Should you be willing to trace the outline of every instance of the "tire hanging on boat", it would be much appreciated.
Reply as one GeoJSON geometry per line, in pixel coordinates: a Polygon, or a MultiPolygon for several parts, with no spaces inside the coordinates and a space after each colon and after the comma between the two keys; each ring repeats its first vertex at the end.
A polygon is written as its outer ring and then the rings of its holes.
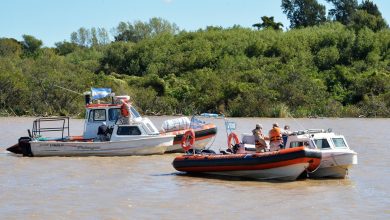
{"type": "Polygon", "coordinates": [[[195,141],[195,133],[193,129],[189,129],[191,130],[187,130],[184,134],[181,141],[181,146],[184,150],[185,152],[192,148],[193,148],[195,141]]]}
{"type": "Polygon", "coordinates": [[[233,145],[234,146],[235,144],[239,144],[240,142],[238,137],[237,134],[236,134],[233,132],[231,132],[228,137],[228,148],[231,149],[233,145]],[[232,140],[234,140],[234,144],[232,144],[232,140]]]}

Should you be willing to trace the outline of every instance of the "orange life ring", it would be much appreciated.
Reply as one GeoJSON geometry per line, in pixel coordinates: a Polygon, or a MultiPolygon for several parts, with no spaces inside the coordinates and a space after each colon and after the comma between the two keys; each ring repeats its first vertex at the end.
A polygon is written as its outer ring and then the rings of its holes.
{"type": "Polygon", "coordinates": [[[233,144],[232,146],[232,140],[234,139],[235,144],[239,144],[240,142],[238,137],[237,134],[236,134],[233,132],[231,132],[228,137],[228,147],[229,149],[232,148],[233,144]]]}
{"type": "Polygon", "coordinates": [[[181,146],[184,150],[185,152],[192,148],[194,146],[195,140],[195,133],[193,129],[189,129],[191,130],[187,130],[184,134],[181,141],[181,146]]]}
{"type": "Polygon", "coordinates": [[[121,115],[125,117],[128,117],[129,116],[128,105],[125,103],[124,102],[121,106],[121,115]]]}

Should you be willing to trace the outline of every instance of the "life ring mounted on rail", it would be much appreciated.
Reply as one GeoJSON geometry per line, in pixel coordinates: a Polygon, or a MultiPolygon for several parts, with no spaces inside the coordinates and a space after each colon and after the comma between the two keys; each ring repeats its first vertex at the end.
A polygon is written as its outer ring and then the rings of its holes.
{"type": "Polygon", "coordinates": [[[187,130],[184,134],[181,141],[181,146],[184,150],[185,152],[189,150],[194,147],[195,141],[195,133],[193,129],[189,129],[191,130],[187,130]]]}
{"type": "Polygon", "coordinates": [[[231,132],[228,137],[228,148],[230,149],[235,145],[240,143],[239,139],[236,133],[232,132],[231,132]],[[234,144],[232,144],[232,141],[234,141],[234,144]]]}

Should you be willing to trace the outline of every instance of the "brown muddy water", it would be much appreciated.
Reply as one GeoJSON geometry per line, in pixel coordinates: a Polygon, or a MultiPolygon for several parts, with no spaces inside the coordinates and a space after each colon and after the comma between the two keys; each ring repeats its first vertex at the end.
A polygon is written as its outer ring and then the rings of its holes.
{"type": "MultiPolygon", "coordinates": [[[[265,129],[269,129],[274,121],[282,125],[289,124],[293,130],[305,128],[332,128],[337,133],[344,134],[351,148],[358,153],[358,165],[351,169],[347,179],[303,180],[291,182],[265,182],[235,179],[223,179],[182,175],[170,165],[176,154],[148,156],[110,157],[54,157],[32,158],[15,156],[5,151],[6,147],[13,145],[20,136],[27,136],[27,128],[31,129],[33,118],[9,118],[0,118],[0,219],[310,219],[390,219],[390,119],[276,119],[254,118],[234,118],[238,134],[250,132],[256,123],[261,123],[265,129]]],[[[226,145],[226,134],[222,119],[206,119],[217,124],[219,128],[218,134],[212,145],[214,151],[226,145]]],[[[71,135],[81,134],[83,129],[83,120],[71,120],[71,135]]],[[[150,117],[158,128],[163,121],[173,117],[150,117]]]]}

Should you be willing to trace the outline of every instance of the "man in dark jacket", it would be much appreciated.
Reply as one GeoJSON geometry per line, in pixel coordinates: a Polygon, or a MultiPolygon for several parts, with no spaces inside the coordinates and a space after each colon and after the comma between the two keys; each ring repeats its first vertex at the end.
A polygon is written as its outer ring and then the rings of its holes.
{"type": "Polygon", "coordinates": [[[109,130],[106,124],[106,122],[103,122],[102,125],[101,124],[98,128],[98,134],[97,132],[98,137],[98,140],[103,141],[107,141],[109,140],[108,136],[107,136],[109,132],[108,132],[109,130]]]}

